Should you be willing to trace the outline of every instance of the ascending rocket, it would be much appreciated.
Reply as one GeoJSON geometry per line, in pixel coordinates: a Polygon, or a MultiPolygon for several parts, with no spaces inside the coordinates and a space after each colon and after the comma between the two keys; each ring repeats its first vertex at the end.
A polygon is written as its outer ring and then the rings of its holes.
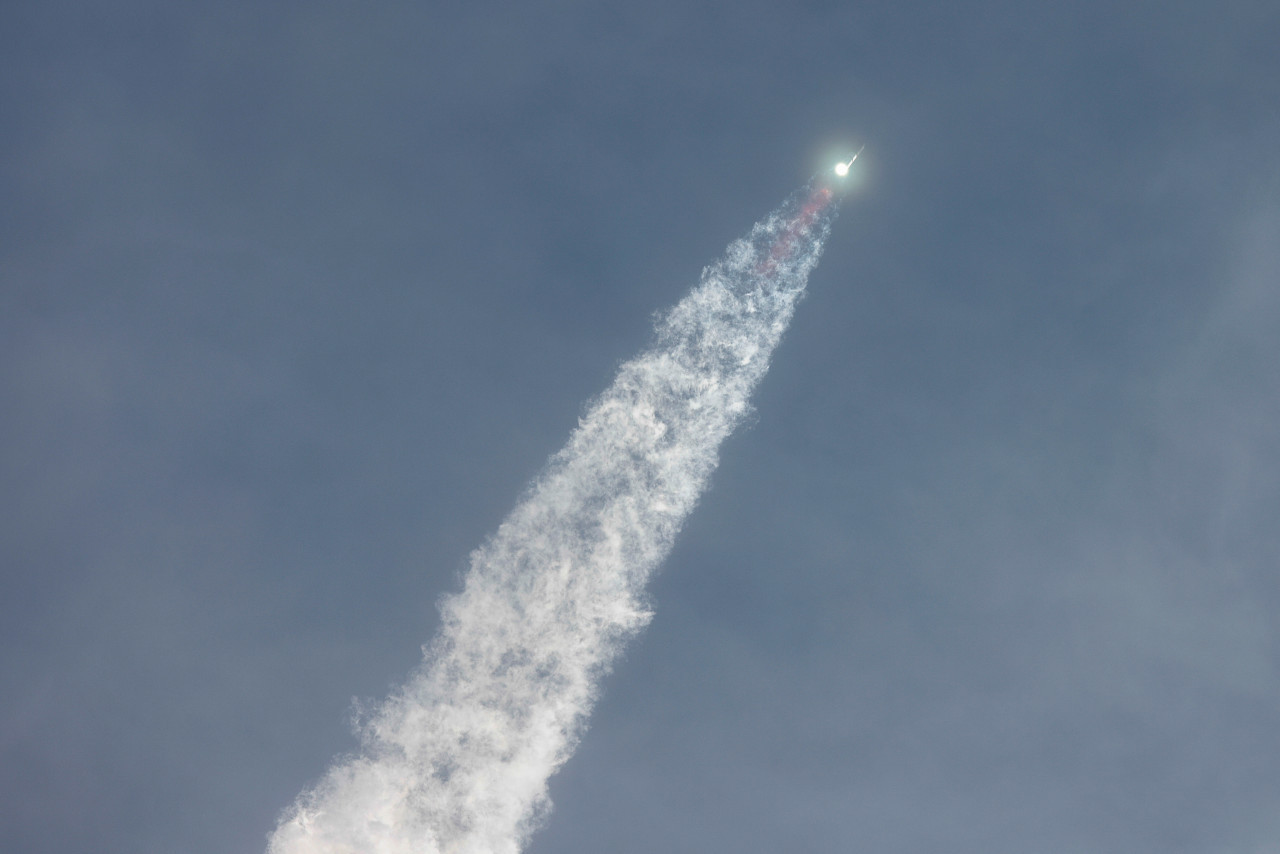
{"type": "Polygon", "coordinates": [[[840,161],[835,165],[834,169],[836,176],[844,177],[847,175],[852,164],[861,153],[865,146],[864,144],[847,162],[840,161]]]}

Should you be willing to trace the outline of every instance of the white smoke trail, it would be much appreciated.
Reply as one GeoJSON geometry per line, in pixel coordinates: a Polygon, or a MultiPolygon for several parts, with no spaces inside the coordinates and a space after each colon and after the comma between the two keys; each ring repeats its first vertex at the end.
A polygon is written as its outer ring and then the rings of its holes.
{"type": "Polygon", "coordinates": [[[546,782],[577,745],[600,682],[626,640],[649,621],[643,590],[648,577],[667,553],[717,463],[717,448],[748,410],[748,396],[765,371],[819,255],[835,212],[830,190],[819,188],[801,193],[729,247],[724,258],[704,271],[700,284],[659,321],[653,347],[622,367],[613,385],[592,403],[575,431],[492,538],[474,553],[461,592],[442,601],[443,625],[419,669],[362,725],[362,751],[339,761],[285,813],[269,841],[270,854],[515,854],[550,807],[546,782]]]}

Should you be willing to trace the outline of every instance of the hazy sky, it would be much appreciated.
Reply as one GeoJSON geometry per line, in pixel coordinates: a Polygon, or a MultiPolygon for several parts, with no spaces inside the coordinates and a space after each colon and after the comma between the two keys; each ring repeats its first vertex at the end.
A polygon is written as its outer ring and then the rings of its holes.
{"type": "Polygon", "coordinates": [[[1280,9],[1274,2],[680,3],[101,3],[16,0],[0,12],[0,850],[44,854],[260,851],[281,810],[355,740],[348,726],[353,697],[378,699],[409,672],[438,624],[435,604],[623,360],[645,345],[654,313],[676,301],[726,245],[837,156],[865,142],[865,183],[850,196],[745,430],[727,442],[713,484],[652,589],[656,619],[612,675],[579,753],[551,783],[556,808],[530,853],[747,852],[1262,854],[1280,849],[1280,191],[1280,9]]]}

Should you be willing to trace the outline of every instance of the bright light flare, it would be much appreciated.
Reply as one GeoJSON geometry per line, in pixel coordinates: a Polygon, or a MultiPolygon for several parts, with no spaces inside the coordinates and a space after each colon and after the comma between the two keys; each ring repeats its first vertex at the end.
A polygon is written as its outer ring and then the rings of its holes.
{"type": "Polygon", "coordinates": [[[866,146],[864,145],[847,161],[840,161],[834,166],[834,171],[837,176],[842,178],[848,175],[851,167],[866,146]]]}

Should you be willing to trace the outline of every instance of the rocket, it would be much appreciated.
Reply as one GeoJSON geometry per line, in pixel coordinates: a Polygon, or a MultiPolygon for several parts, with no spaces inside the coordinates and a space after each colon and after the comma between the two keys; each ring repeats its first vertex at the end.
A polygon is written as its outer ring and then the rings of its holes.
{"type": "Polygon", "coordinates": [[[834,168],[835,174],[840,177],[844,177],[848,174],[849,170],[853,163],[865,148],[865,144],[846,162],[842,161],[837,163],[834,168]]]}

